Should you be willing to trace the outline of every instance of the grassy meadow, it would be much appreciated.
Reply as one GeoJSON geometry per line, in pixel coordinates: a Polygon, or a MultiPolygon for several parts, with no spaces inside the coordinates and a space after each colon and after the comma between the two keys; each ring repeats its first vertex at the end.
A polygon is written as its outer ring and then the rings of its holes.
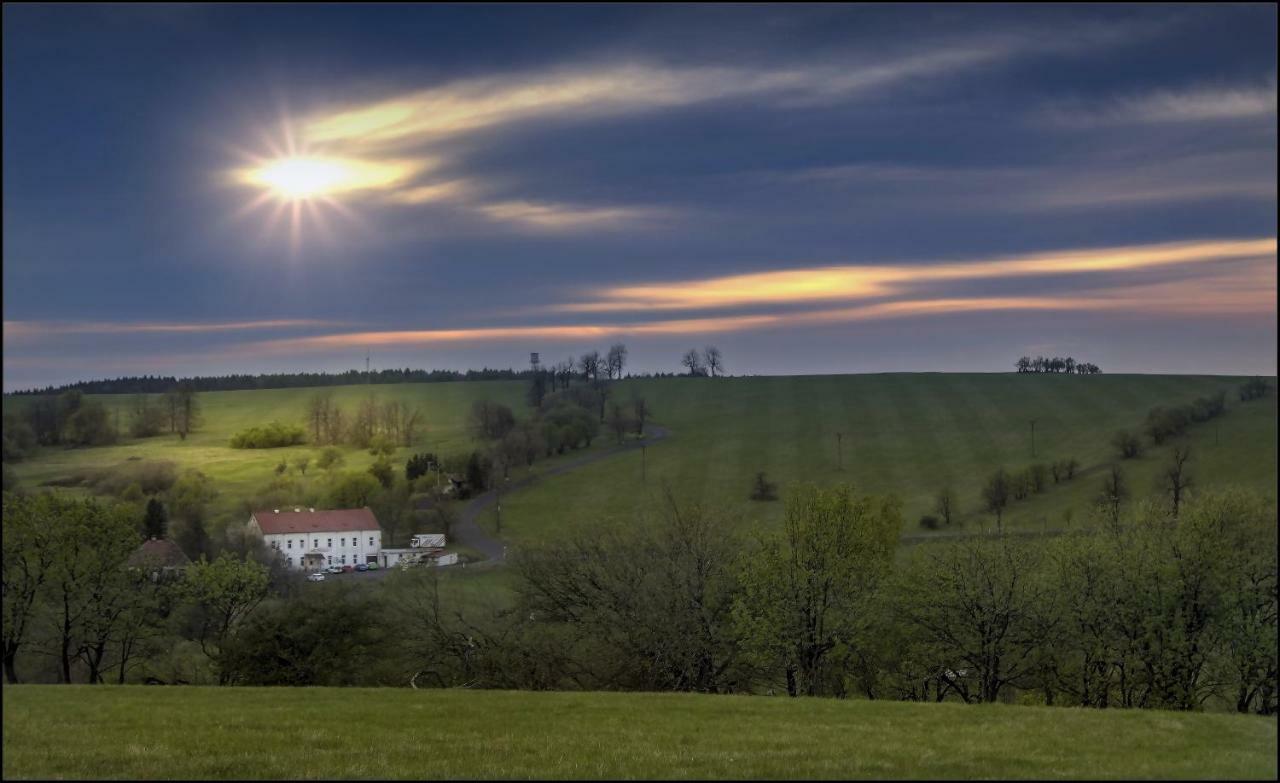
{"type": "MultiPolygon", "coordinates": [[[[1075,479],[1009,506],[1004,523],[1014,528],[1055,529],[1084,524],[1113,454],[1109,438],[1120,427],[1138,431],[1151,406],[1184,404],[1199,396],[1227,390],[1228,413],[1213,422],[1191,426],[1188,437],[1193,449],[1192,472],[1198,486],[1244,485],[1275,494],[1277,418],[1274,398],[1239,403],[1234,390],[1244,379],[1218,376],[949,374],[882,374],[874,375],[631,379],[614,385],[614,400],[643,396],[670,436],[660,443],[551,478],[504,498],[502,536],[514,542],[556,538],[572,527],[627,522],[654,503],[664,480],[683,501],[697,501],[767,526],[781,519],[783,503],[749,501],[750,483],[759,470],[783,490],[792,481],[851,482],[864,491],[896,493],[904,502],[908,536],[932,535],[915,524],[944,485],[954,489],[964,530],[991,529],[994,520],[980,509],[979,492],[986,477],[999,466],[1015,471],[1032,463],[1029,420],[1035,419],[1036,462],[1076,457],[1081,467],[1075,479]],[[836,451],[836,432],[844,433],[840,466],[836,451]]],[[[307,446],[259,450],[231,450],[228,439],[239,430],[273,421],[300,422],[313,388],[202,393],[203,426],[183,441],[169,435],[99,448],[49,449],[11,467],[24,485],[39,485],[134,458],[165,459],[206,472],[216,485],[215,516],[227,521],[240,518],[245,499],[272,479],[275,464],[317,451],[307,446]]],[[[476,445],[466,431],[466,413],[474,400],[489,397],[527,416],[522,382],[499,381],[331,387],[338,403],[351,412],[366,393],[421,407],[427,420],[420,444],[396,452],[398,464],[416,449],[458,454],[476,445]]],[[[1169,445],[1122,464],[1135,496],[1153,492],[1169,445]]],[[[363,470],[374,460],[366,451],[345,448],[346,470],[363,470]]],[[[99,398],[125,421],[131,395],[104,395],[99,398]]],[[[5,411],[21,407],[29,398],[5,397],[5,411]]],[[[604,431],[592,449],[606,449],[613,439],[604,431]]],[[[312,466],[306,482],[323,483],[323,473],[312,466]]],[[[481,521],[494,533],[492,510],[481,521]]],[[[536,463],[535,473],[555,464],[553,460],[536,463]]]]}
{"type": "Polygon", "coordinates": [[[799,699],[736,696],[305,688],[191,688],[29,685],[4,687],[4,778],[192,779],[405,778],[900,778],[1192,778],[1275,779],[1277,731],[1275,720],[1240,715],[799,699]]]}
{"type": "MultiPolygon", "coordinates": [[[[1003,523],[1012,528],[1058,528],[1085,525],[1106,471],[1115,458],[1110,439],[1116,429],[1140,430],[1148,409],[1158,405],[1177,405],[1226,389],[1229,410],[1216,421],[1191,426],[1192,473],[1199,486],[1243,485],[1275,495],[1277,419],[1274,396],[1242,404],[1234,392],[1243,379],[1216,376],[948,374],[867,375],[701,379],[676,378],[629,381],[617,396],[643,395],[671,435],[644,454],[646,481],[641,480],[641,454],[632,453],[558,476],[504,501],[503,534],[515,540],[555,539],[566,527],[632,519],[639,510],[654,505],[665,480],[680,499],[699,502],[768,526],[781,521],[784,502],[751,501],[748,494],[755,472],[762,471],[783,490],[791,481],[850,482],[863,491],[895,493],[903,500],[907,535],[930,535],[916,525],[920,516],[932,512],[934,494],[947,485],[955,491],[964,530],[994,529],[994,519],[981,509],[980,492],[985,479],[1001,465],[1009,471],[1074,456],[1081,466],[1074,480],[1010,505],[1003,523]],[[1030,420],[1035,419],[1036,458],[1031,457],[1030,420]],[[836,433],[842,432],[842,470],[838,464],[836,433]]],[[[1121,465],[1136,497],[1155,491],[1160,468],[1172,449],[1168,444],[1121,465]]]]}

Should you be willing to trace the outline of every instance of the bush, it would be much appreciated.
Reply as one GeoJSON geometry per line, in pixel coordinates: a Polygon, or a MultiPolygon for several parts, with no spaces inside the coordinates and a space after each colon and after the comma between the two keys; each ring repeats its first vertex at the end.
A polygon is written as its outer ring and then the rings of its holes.
{"type": "Polygon", "coordinates": [[[1270,388],[1269,384],[1261,377],[1254,377],[1240,386],[1238,392],[1240,401],[1247,401],[1264,397],[1268,392],[1270,388]]]}
{"type": "Polygon", "coordinates": [[[930,530],[936,530],[940,525],[939,519],[932,515],[923,515],[919,521],[919,527],[930,530]]]}
{"type": "Polygon", "coordinates": [[[383,434],[379,434],[372,437],[369,442],[369,451],[372,456],[391,456],[394,452],[396,447],[390,438],[383,434]]]}
{"type": "Polygon", "coordinates": [[[764,501],[772,501],[777,499],[776,484],[768,481],[765,472],[759,472],[754,479],[750,496],[751,500],[764,501]]]}
{"type": "Polygon", "coordinates": [[[150,495],[166,491],[174,484],[177,478],[176,464],[166,460],[139,460],[124,462],[112,467],[93,472],[85,480],[96,493],[120,496],[131,485],[136,484],[145,494],[150,495]]]}
{"type": "Polygon", "coordinates": [[[230,444],[231,448],[244,449],[275,448],[302,444],[305,440],[305,432],[302,427],[295,425],[287,425],[276,421],[261,427],[252,427],[236,434],[231,439],[230,444]]]}
{"type": "Polygon", "coordinates": [[[381,487],[377,479],[367,473],[358,473],[345,476],[338,480],[331,489],[329,495],[330,505],[334,508],[359,508],[369,505],[376,494],[380,491],[381,487]]]}
{"type": "Polygon", "coordinates": [[[406,464],[405,473],[407,481],[412,481],[420,477],[425,475],[430,471],[437,468],[435,455],[431,453],[419,453],[411,456],[406,464]]]}
{"type": "Polygon", "coordinates": [[[1139,456],[1141,452],[1141,443],[1138,437],[1126,430],[1120,430],[1115,433],[1112,438],[1112,443],[1118,454],[1123,459],[1130,459],[1139,456]]]}
{"type": "Polygon", "coordinates": [[[376,479],[383,488],[390,488],[394,480],[394,471],[390,462],[385,457],[378,460],[368,469],[368,473],[376,479]]]}
{"type": "Polygon", "coordinates": [[[322,451],[316,461],[317,466],[325,470],[339,467],[344,464],[345,460],[340,451],[336,447],[330,446],[322,451]]]}
{"type": "Polygon", "coordinates": [[[1171,408],[1156,407],[1148,413],[1145,428],[1154,445],[1159,445],[1169,438],[1183,434],[1190,421],[1189,411],[1183,407],[1171,408]]]}
{"type": "Polygon", "coordinates": [[[1193,402],[1190,409],[1191,421],[1200,422],[1208,421],[1222,414],[1225,410],[1225,392],[1219,392],[1211,397],[1200,397],[1193,402]]]}
{"type": "Polygon", "coordinates": [[[1028,470],[1028,479],[1030,483],[1030,490],[1036,493],[1042,493],[1047,487],[1049,475],[1049,470],[1047,466],[1041,463],[1037,463],[1032,465],[1028,470]]]}

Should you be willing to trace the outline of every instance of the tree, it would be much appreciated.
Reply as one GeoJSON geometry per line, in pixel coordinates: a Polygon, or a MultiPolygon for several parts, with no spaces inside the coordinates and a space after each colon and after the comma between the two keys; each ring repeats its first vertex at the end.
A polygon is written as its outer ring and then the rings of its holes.
{"type": "Polygon", "coordinates": [[[146,538],[155,539],[166,539],[168,534],[168,514],[164,504],[158,499],[154,497],[147,501],[144,522],[144,534],[146,538]]]}
{"type": "Polygon", "coordinates": [[[619,343],[611,346],[607,354],[606,363],[607,374],[610,379],[616,378],[621,379],[623,374],[623,369],[626,361],[627,349],[624,344],[619,343]]]}
{"type": "Polygon", "coordinates": [[[1002,467],[995,472],[988,480],[982,491],[982,499],[988,512],[993,513],[996,517],[998,529],[1002,529],[1002,514],[1008,504],[1011,492],[1011,479],[1002,467]]]}
{"type": "Polygon", "coordinates": [[[305,454],[294,459],[294,463],[300,474],[305,476],[307,470],[310,464],[311,458],[305,454]]]}
{"type": "Polygon", "coordinates": [[[335,469],[342,466],[345,462],[344,457],[338,449],[330,445],[324,449],[318,457],[316,462],[317,466],[326,471],[335,469]]]}
{"type": "Polygon", "coordinates": [[[706,346],[704,353],[705,366],[712,377],[716,377],[723,372],[722,357],[720,350],[714,346],[706,346]]]}
{"type": "Polygon", "coordinates": [[[819,695],[832,689],[831,657],[855,648],[866,627],[871,596],[892,565],[893,554],[902,524],[901,507],[897,499],[855,495],[849,487],[822,489],[810,484],[797,486],[787,500],[783,532],[761,539],[759,550],[744,558],[742,584],[733,612],[750,657],[760,665],[782,673],[789,695],[819,695]]]}
{"type": "Polygon", "coordinates": [[[1030,371],[1031,365],[1031,361],[1029,357],[1024,356],[1015,361],[1015,368],[1018,373],[1026,373],[1030,371]]]}
{"type": "Polygon", "coordinates": [[[1043,645],[1054,618],[1047,610],[1049,596],[1037,577],[1038,557],[1033,549],[1002,536],[993,542],[969,540],[924,548],[897,583],[895,608],[919,634],[946,683],[967,702],[995,702],[1004,688],[1037,672],[1037,650],[1043,645]]]}
{"type": "Polygon", "coordinates": [[[345,475],[336,481],[329,492],[329,501],[331,506],[335,508],[361,508],[367,506],[380,489],[381,485],[378,479],[368,473],[356,473],[345,475]]]}
{"type": "Polygon", "coordinates": [[[760,501],[772,501],[777,499],[777,486],[774,482],[769,482],[764,472],[758,472],[753,481],[750,495],[750,499],[760,501]]]}
{"type": "Polygon", "coordinates": [[[99,446],[114,443],[117,437],[117,433],[111,422],[110,417],[104,405],[96,401],[88,401],[77,405],[67,418],[63,430],[62,442],[79,446],[99,446]]]}
{"type": "Polygon", "coordinates": [[[152,437],[159,434],[165,425],[165,413],[162,407],[154,401],[150,395],[140,394],[134,396],[130,409],[130,420],[129,425],[130,433],[133,437],[140,438],[152,437]]]}
{"type": "Polygon", "coordinates": [[[681,361],[682,365],[687,368],[690,376],[696,376],[705,374],[702,363],[702,358],[696,349],[691,349],[685,353],[681,361]]]}
{"type": "Polygon", "coordinates": [[[956,510],[956,503],[953,491],[948,487],[943,489],[936,495],[934,508],[944,525],[950,527],[953,521],[956,510]]]}
{"type": "Polygon", "coordinates": [[[19,652],[28,644],[33,623],[36,617],[36,601],[51,574],[56,551],[48,542],[54,533],[53,526],[67,502],[51,494],[31,495],[16,495],[5,491],[3,498],[3,567],[0,571],[3,585],[3,653],[6,680],[12,684],[18,682],[16,660],[19,652]]]}
{"type": "Polygon", "coordinates": [[[1108,515],[1113,526],[1119,525],[1121,505],[1127,497],[1129,493],[1123,473],[1117,464],[1110,467],[1109,475],[1104,479],[1100,500],[1108,515]]]}
{"type": "Polygon", "coordinates": [[[219,670],[219,684],[227,684],[230,680],[230,672],[223,657],[234,631],[257,607],[267,595],[268,571],[266,567],[247,559],[238,559],[224,553],[212,562],[201,560],[187,568],[181,587],[183,596],[197,608],[199,628],[198,637],[202,650],[219,670]]]}
{"type": "Polygon", "coordinates": [[[633,414],[632,419],[635,423],[636,427],[636,434],[643,437],[645,424],[652,413],[644,397],[634,397],[632,401],[632,406],[633,414]]]}
{"type": "Polygon", "coordinates": [[[371,438],[368,446],[370,454],[374,456],[389,457],[394,454],[395,448],[395,444],[393,440],[385,435],[379,434],[371,438]]]}
{"type": "Polygon", "coordinates": [[[580,371],[584,379],[593,382],[597,381],[599,376],[602,362],[598,351],[591,351],[582,355],[579,360],[578,365],[580,371]]]}
{"type": "Polygon", "coordinates": [[[182,381],[173,390],[171,404],[173,409],[172,418],[173,426],[181,439],[185,440],[186,436],[200,425],[201,420],[199,399],[195,386],[189,381],[182,381]]]}
{"type": "Polygon", "coordinates": [[[510,409],[500,404],[485,399],[475,401],[471,408],[468,421],[471,432],[476,439],[493,440],[502,439],[515,425],[514,415],[510,409]]]}
{"type": "Polygon", "coordinates": [[[368,473],[374,477],[383,488],[390,488],[394,481],[394,470],[390,462],[385,456],[375,461],[368,469],[368,473]]]}
{"type": "Polygon", "coordinates": [[[1187,468],[1187,463],[1190,457],[1190,446],[1174,446],[1171,459],[1162,472],[1162,486],[1170,498],[1172,506],[1172,515],[1177,518],[1181,503],[1187,491],[1192,486],[1192,479],[1187,468]]]}
{"type": "Polygon", "coordinates": [[[1125,430],[1119,430],[1113,435],[1112,444],[1122,459],[1130,459],[1139,456],[1141,452],[1141,442],[1137,436],[1125,430]]]}
{"type": "Polygon", "coordinates": [[[610,408],[610,414],[608,420],[608,427],[614,434],[619,446],[623,443],[625,434],[635,428],[634,422],[621,404],[615,403],[610,408]]]}

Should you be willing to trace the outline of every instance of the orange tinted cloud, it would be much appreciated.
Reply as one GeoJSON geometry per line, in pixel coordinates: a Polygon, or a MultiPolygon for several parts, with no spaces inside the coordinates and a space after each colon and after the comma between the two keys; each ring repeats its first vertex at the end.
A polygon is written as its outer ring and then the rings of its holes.
{"type": "Polygon", "coordinates": [[[559,312],[615,312],[620,309],[653,310],[707,309],[757,305],[868,299],[904,294],[909,287],[926,283],[1027,277],[1077,273],[1122,272],[1178,265],[1205,264],[1252,258],[1275,258],[1277,245],[1276,238],[1187,242],[1044,253],[990,260],[918,264],[818,267],[639,285],[608,286],[590,292],[591,300],[553,306],[549,309],[559,312]]]}

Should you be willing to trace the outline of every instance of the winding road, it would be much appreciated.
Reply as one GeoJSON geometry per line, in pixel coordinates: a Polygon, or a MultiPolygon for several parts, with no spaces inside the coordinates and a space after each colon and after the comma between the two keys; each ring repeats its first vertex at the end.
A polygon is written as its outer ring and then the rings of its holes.
{"type": "MultiPolygon", "coordinates": [[[[506,556],[506,546],[500,541],[489,537],[477,522],[480,514],[494,504],[498,493],[490,490],[469,501],[462,509],[452,532],[456,542],[484,553],[486,559],[477,565],[502,563],[506,556]]],[[[508,494],[529,486],[542,479],[566,473],[624,452],[635,450],[662,440],[670,434],[666,428],[656,425],[650,425],[645,439],[628,442],[605,450],[590,453],[571,459],[543,472],[528,476],[508,484],[504,490],[508,494]]]]}

